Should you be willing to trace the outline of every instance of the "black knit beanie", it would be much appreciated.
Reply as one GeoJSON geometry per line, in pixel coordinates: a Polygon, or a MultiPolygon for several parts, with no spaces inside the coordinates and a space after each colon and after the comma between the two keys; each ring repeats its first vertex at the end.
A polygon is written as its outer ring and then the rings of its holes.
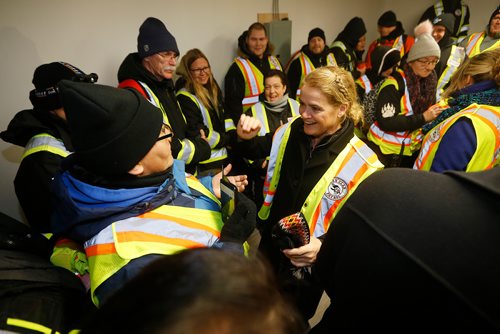
{"type": "Polygon", "coordinates": [[[392,48],[388,46],[381,46],[376,47],[372,53],[370,58],[372,65],[373,70],[375,70],[378,76],[383,72],[397,65],[401,59],[400,55],[400,51],[395,48],[392,48]]]}
{"type": "Polygon", "coordinates": [[[36,88],[29,93],[29,98],[35,110],[46,111],[56,110],[62,106],[57,88],[57,83],[64,79],[72,80],[76,76],[84,76],[85,74],[78,68],[68,63],[59,61],[41,65],[35,69],[32,82],[36,88]]]}
{"type": "Polygon", "coordinates": [[[343,31],[344,34],[350,36],[353,40],[357,42],[362,36],[366,34],[367,31],[363,20],[359,17],[354,17],[348,22],[343,31]]]}
{"type": "Polygon", "coordinates": [[[148,17],[142,24],[139,29],[138,42],[137,46],[139,55],[141,59],[154,54],[165,51],[172,51],[179,55],[179,52],[175,38],[167,29],[163,22],[156,18],[148,17]]]}
{"type": "Polygon", "coordinates": [[[490,17],[489,21],[488,22],[488,31],[490,28],[491,22],[495,15],[500,14],[500,5],[497,5],[499,6],[495,9],[490,17]]]}
{"type": "Polygon", "coordinates": [[[309,32],[308,39],[308,43],[314,37],[318,37],[322,38],[325,42],[326,44],[326,39],[324,31],[320,28],[318,27],[313,29],[309,32]]]}
{"type": "Polygon", "coordinates": [[[75,152],[72,157],[77,164],[97,175],[114,175],[125,174],[135,166],[149,151],[155,143],[161,130],[163,117],[160,110],[154,106],[134,90],[121,89],[102,85],[93,85],[65,80],[59,82],[59,87],[75,152]]]}
{"type": "Polygon", "coordinates": [[[396,14],[392,11],[389,10],[389,11],[384,12],[379,18],[377,22],[378,25],[384,27],[392,27],[397,25],[397,21],[396,14]]]}
{"type": "Polygon", "coordinates": [[[434,18],[433,22],[433,25],[443,26],[446,30],[448,34],[448,35],[453,33],[455,24],[455,18],[453,14],[448,13],[444,13],[434,18]]]}

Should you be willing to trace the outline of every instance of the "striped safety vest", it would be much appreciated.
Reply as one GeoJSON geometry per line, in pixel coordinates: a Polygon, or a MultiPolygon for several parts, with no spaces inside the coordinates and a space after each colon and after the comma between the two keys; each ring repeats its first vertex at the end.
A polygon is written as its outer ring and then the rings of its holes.
{"type": "Polygon", "coordinates": [[[373,87],[372,83],[366,75],[363,75],[356,79],[355,83],[364,89],[366,95],[367,94],[371,91],[371,90],[373,87]]]}
{"type": "MultiPolygon", "coordinates": [[[[459,29],[456,35],[465,34],[457,39],[457,43],[460,43],[466,36],[469,29],[469,25],[468,24],[464,24],[465,19],[467,10],[467,6],[463,4],[462,3],[461,9],[461,13],[462,13],[460,22],[459,29]]],[[[444,5],[442,1],[442,0],[441,0],[434,5],[435,17],[439,16],[444,13],[444,5]]]]}
{"type": "Polygon", "coordinates": [[[347,57],[348,59],[348,68],[346,68],[347,71],[352,72],[355,68],[356,65],[354,60],[352,59],[350,54],[347,52],[347,48],[343,42],[337,40],[332,43],[331,48],[337,47],[341,49],[347,57]]]}
{"type": "Polygon", "coordinates": [[[448,84],[452,76],[463,61],[465,57],[465,52],[464,48],[459,46],[453,45],[451,50],[450,55],[447,61],[446,66],[440,77],[438,81],[436,93],[436,101],[440,101],[441,95],[444,91],[444,87],[448,84]]]}
{"type": "MultiPolygon", "coordinates": [[[[245,83],[245,91],[244,96],[242,100],[243,112],[244,112],[254,104],[258,102],[259,95],[263,92],[264,88],[263,79],[264,75],[252,62],[245,58],[237,57],[235,60],[236,63],[243,75],[245,83]]],[[[271,69],[283,70],[282,69],[281,65],[276,57],[272,56],[268,56],[268,59],[271,69]]]]}
{"type": "MultiPolygon", "coordinates": [[[[355,135],[332,163],[328,169],[311,191],[304,203],[301,210],[308,223],[312,235],[318,237],[326,233],[338,211],[361,182],[374,172],[383,168],[383,165],[379,162],[375,153],[357,137],[355,135]]],[[[264,189],[265,199],[258,216],[264,220],[268,218],[279,181],[283,158],[291,130],[291,125],[297,118],[278,129],[274,137],[264,189]]]]}
{"type": "MultiPolygon", "coordinates": [[[[400,154],[402,145],[404,144],[403,155],[407,156],[411,156],[413,152],[415,143],[412,141],[420,141],[421,137],[416,137],[411,133],[407,131],[393,132],[387,132],[379,128],[378,121],[375,121],[370,127],[367,136],[369,140],[378,145],[383,154],[400,154]]],[[[400,71],[404,81],[405,89],[404,95],[401,97],[400,108],[400,115],[409,116],[413,115],[413,110],[409,98],[409,94],[404,73],[400,71]]],[[[393,77],[388,77],[381,86],[378,93],[387,86],[394,85],[399,92],[399,86],[397,80],[393,77]]],[[[419,132],[416,129],[414,133],[419,132]]]]}
{"type": "MultiPolygon", "coordinates": [[[[301,72],[301,76],[298,88],[296,92],[296,99],[298,100],[301,94],[301,88],[303,84],[303,82],[306,76],[314,70],[315,70],[315,67],[310,59],[304,52],[300,52],[298,56],[299,62],[300,60],[301,72]]],[[[326,66],[337,66],[337,64],[334,56],[332,53],[328,53],[327,57],[326,58],[327,63],[326,66]]]]}
{"type": "Polygon", "coordinates": [[[205,164],[214,162],[222,160],[228,157],[226,147],[219,148],[215,148],[220,141],[221,136],[218,132],[214,130],[210,114],[206,107],[201,102],[195,95],[190,93],[184,88],[180,89],[176,95],[183,95],[191,99],[197,106],[201,113],[203,119],[204,125],[208,127],[209,131],[207,135],[207,139],[209,144],[211,148],[211,154],[210,158],[204,161],[199,162],[199,164],[205,164]]]}
{"type": "Polygon", "coordinates": [[[467,43],[466,49],[466,53],[469,58],[470,58],[480,53],[488,50],[492,50],[498,48],[500,45],[500,39],[497,39],[497,40],[493,45],[486,49],[481,51],[480,47],[482,42],[486,36],[486,34],[484,31],[480,33],[475,33],[471,35],[467,43]]]}
{"type": "Polygon", "coordinates": [[[493,167],[500,164],[500,107],[473,104],[450,117],[439,124],[426,134],[423,140],[422,148],[413,169],[427,170],[431,169],[434,158],[442,140],[448,130],[459,120],[464,117],[470,119],[473,125],[477,140],[476,150],[466,168],[466,172],[482,171],[493,167]]]}
{"type": "Polygon", "coordinates": [[[32,154],[39,152],[49,152],[60,156],[64,158],[68,156],[71,152],[67,150],[62,140],[58,139],[55,137],[46,133],[42,133],[32,137],[28,142],[25,147],[22,159],[32,154]]]}
{"type": "MultiPolygon", "coordinates": [[[[146,94],[148,101],[161,110],[163,117],[163,122],[171,126],[165,110],[163,106],[160,102],[158,98],[154,93],[148,86],[148,85],[140,81],[132,80],[127,80],[123,82],[125,83],[124,87],[129,87],[136,88],[134,83],[139,83],[143,90],[146,94]]],[[[178,139],[181,144],[181,148],[175,159],[182,160],[187,164],[191,162],[194,156],[195,152],[195,147],[192,141],[186,138],[182,139],[178,139]]],[[[187,122],[183,114],[182,114],[184,121],[187,122]]],[[[121,82],[120,87],[123,87],[121,82]]],[[[178,110],[181,110],[180,105],[178,110]]],[[[177,105],[179,103],[176,101],[177,105]]]]}
{"type": "Polygon", "coordinates": [[[150,254],[170,255],[191,248],[211,247],[220,236],[222,225],[219,200],[195,178],[185,178],[189,186],[209,197],[212,201],[213,210],[165,205],[136,217],[127,218],[113,223],[102,230],[96,235],[84,243],[85,251],[88,259],[92,298],[95,304],[100,304],[95,295],[96,289],[105,281],[115,274],[132,260],[150,254]]]}
{"type": "MultiPolygon", "coordinates": [[[[259,131],[258,135],[263,136],[271,132],[268,121],[267,112],[263,103],[259,102],[253,106],[252,105],[251,111],[253,117],[258,119],[262,125],[261,129],[259,131]]],[[[299,116],[299,104],[295,99],[288,98],[288,102],[292,116],[292,117],[299,116]]]]}

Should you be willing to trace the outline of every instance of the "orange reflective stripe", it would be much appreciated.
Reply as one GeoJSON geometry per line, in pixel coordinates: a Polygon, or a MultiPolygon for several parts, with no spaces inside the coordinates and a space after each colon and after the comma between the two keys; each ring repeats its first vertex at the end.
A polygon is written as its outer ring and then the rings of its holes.
{"type": "Polygon", "coordinates": [[[85,252],[88,258],[89,257],[100,255],[116,254],[116,249],[114,243],[107,243],[105,244],[98,244],[85,248],[85,252]]]}
{"type": "Polygon", "coordinates": [[[175,216],[173,216],[162,214],[152,211],[151,211],[138,216],[140,218],[146,218],[157,219],[168,220],[173,221],[178,224],[186,227],[206,231],[216,236],[220,236],[220,231],[217,230],[202,224],[201,224],[175,216]]]}
{"type": "Polygon", "coordinates": [[[152,234],[138,231],[132,231],[128,232],[117,232],[116,234],[118,242],[141,242],[141,241],[162,243],[178,245],[187,248],[197,248],[206,247],[206,245],[188,240],[184,239],[176,238],[171,238],[152,234]]]}

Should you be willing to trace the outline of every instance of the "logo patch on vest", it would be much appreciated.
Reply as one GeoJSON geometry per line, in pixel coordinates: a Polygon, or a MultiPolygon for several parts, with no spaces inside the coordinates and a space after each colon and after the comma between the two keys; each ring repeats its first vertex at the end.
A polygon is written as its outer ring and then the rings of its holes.
{"type": "Polygon", "coordinates": [[[331,200],[339,200],[343,198],[347,195],[348,189],[347,183],[342,179],[338,177],[334,177],[332,181],[329,185],[325,194],[326,197],[331,200]]]}
{"type": "Polygon", "coordinates": [[[395,107],[391,104],[390,103],[386,103],[382,108],[381,113],[384,118],[392,117],[395,115],[396,111],[395,107]]]}
{"type": "Polygon", "coordinates": [[[430,134],[429,140],[432,142],[435,142],[439,140],[440,136],[440,128],[438,127],[434,129],[430,134]]]}

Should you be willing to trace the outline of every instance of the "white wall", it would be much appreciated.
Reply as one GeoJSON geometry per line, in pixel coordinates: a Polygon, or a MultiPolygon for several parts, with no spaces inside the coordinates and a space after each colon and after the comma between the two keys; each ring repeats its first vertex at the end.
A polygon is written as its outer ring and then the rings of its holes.
{"type": "MultiPolygon", "coordinates": [[[[272,0],[184,0],[180,1],[162,0],[133,1],[129,0],[44,0],[18,0],[14,1],[0,0],[0,71],[2,79],[0,86],[0,130],[4,130],[16,112],[24,108],[31,108],[27,93],[33,88],[31,82],[34,69],[40,64],[60,60],[67,61],[87,72],[99,73],[99,84],[117,85],[116,72],[123,58],[130,52],[135,52],[138,28],[147,16],[159,17],[176,37],[181,54],[194,46],[204,51],[210,60],[217,79],[220,83],[235,54],[237,37],[257,18],[257,13],[272,12],[272,0]]],[[[324,28],[328,42],[332,41],[351,17],[358,16],[363,18],[368,29],[367,40],[376,38],[376,22],[381,13],[390,9],[395,11],[409,33],[425,8],[435,0],[356,0],[352,1],[338,0],[282,0],[279,5],[280,12],[287,12],[292,22],[292,52],[305,43],[309,30],[317,26],[324,28]]],[[[21,215],[13,190],[12,182],[19,164],[22,149],[0,141],[0,211],[20,219],[21,215]]],[[[472,30],[482,30],[498,1],[497,0],[470,0],[472,30]]]]}

